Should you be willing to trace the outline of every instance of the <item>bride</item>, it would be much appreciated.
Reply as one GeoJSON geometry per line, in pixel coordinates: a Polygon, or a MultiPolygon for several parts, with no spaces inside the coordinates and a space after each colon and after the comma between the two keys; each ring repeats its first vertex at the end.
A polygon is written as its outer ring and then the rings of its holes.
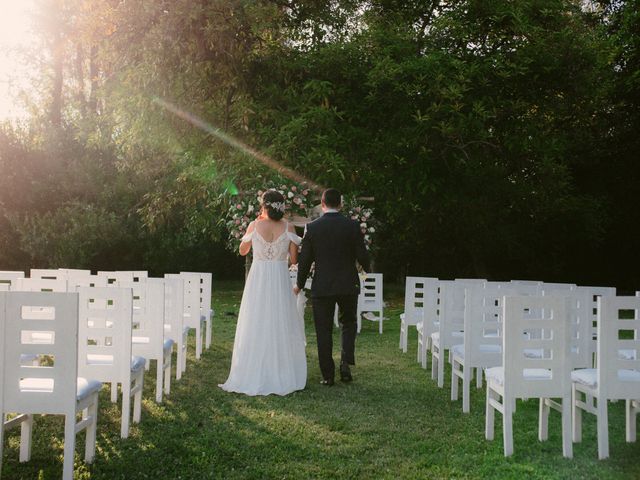
{"type": "Polygon", "coordinates": [[[294,227],[283,220],[285,205],[284,197],[274,189],[263,193],[261,216],[250,224],[240,246],[240,255],[247,255],[252,247],[254,252],[253,262],[247,278],[239,312],[230,373],[226,382],[219,387],[230,392],[244,393],[251,396],[272,394],[285,395],[305,387],[307,373],[304,324],[297,307],[289,275],[287,259],[296,264],[300,238],[295,233],[294,227]]]}

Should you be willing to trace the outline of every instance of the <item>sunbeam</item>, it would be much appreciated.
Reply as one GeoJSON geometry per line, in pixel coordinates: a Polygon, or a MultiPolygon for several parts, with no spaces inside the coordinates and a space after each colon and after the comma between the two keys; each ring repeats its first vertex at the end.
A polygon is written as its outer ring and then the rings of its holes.
{"type": "Polygon", "coordinates": [[[295,171],[281,164],[272,158],[240,141],[219,128],[215,127],[193,114],[174,105],[159,97],[154,97],[153,102],[200,129],[216,137],[225,143],[247,154],[291,180],[301,183],[307,183],[313,189],[319,192],[325,188],[295,171]]]}

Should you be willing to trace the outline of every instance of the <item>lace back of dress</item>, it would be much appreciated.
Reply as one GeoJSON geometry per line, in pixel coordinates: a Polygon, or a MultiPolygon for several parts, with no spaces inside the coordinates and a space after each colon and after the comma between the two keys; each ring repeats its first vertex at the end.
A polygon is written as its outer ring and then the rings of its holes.
{"type": "Polygon", "coordinates": [[[285,231],[277,238],[271,242],[266,241],[259,232],[255,231],[255,233],[252,237],[252,246],[254,253],[254,260],[279,261],[286,261],[288,258],[289,246],[290,240],[287,234],[288,226],[286,226],[285,231]]]}

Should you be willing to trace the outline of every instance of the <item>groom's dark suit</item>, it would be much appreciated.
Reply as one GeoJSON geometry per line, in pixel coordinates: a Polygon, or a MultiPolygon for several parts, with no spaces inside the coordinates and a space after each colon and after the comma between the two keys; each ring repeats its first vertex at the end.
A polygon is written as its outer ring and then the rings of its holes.
{"type": "Polygon", "coordinates": [[[320,368],[324,379],[333,380],[335,373],[335,366],[332,356],[332,334],[335,305],[339,305],[340,315],[339,320],[342,328],[341,361],[351,365],[355,364],[354,354],[357,325],[356,321],[357,303],[360,286],[356,264],[356,260],[365,271],[369,271],[369,256],[365,247],[363,236],[358,223],[336,212],[328,212],[307,226],[298,261],[297,285],[301,290],[304,286],[311,266],[315,261],[315,270],[311,290],[314,319],[316,330],[320,368]]]}

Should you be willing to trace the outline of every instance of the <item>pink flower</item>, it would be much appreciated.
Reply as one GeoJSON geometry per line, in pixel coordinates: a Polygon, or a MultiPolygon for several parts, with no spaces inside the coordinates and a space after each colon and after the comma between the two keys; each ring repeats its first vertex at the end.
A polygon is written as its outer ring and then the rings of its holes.
{"type": "Polygon", "coordinates": [[[236,207],[238,209],[242,209],[242,205],[241,204],[237,204],[236,207]]]}
{"type": "Polygon", "coordinates": [[[240,225],[241,223],[242,222],[238,219],[236,219],[235,222],[236,225],[240,225]]]}
{"type": "Polygon", "coordinates": [[[354,215],[353,216],[352,214],[351,219],[356,220],[358,219],[358,217],[354,215]]]}
{"type": "Polygon", "coordinates": [[[360,207],[356,207],[355,210],[355,211],[359,213],[361,210],[361,208],[360,207]]]}
{"type": "Polygon", "coordinates": [[[302,193],[304,196],[308,195],[309,191],[306,189],[305,190],[304,189],[302,193]]]}
{"type": "Polygon", "coordinates": [[[302,202],[300,198],[296,197],[297,198],[294,198],[293,202],[298,205],[300,205],[302,202]]]}
{"type": "Polygon", "coordinates": [[[296,186],[292,186],[291,189],[291,191],[295,192],[297,191],[297,187],[296,186]]]}

